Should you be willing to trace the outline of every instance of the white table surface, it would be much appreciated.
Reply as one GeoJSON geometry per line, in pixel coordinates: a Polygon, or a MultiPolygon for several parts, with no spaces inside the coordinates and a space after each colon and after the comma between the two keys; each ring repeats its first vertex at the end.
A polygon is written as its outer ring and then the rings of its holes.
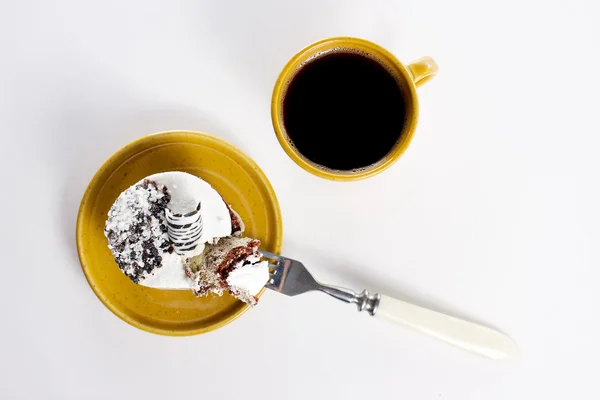
{"type": "Polygon", "coordinates": [[[598,399],[598,358],[600,354],[599,160],[600,34],[597,1],[431,1],[266,0],[244,1],[60,1],[3,1],[0,5],[0,144],[2,274],[0,296],[0,398],[7,399],[309,399],[598,399]],[[101,163],[121,146],[148,133],[173,129],[205,131],[226,139],[249,154],[263,168],[278,194],[284,218],[284,252],[305,261],[321,280],[394,295],[497,327],[516,339],[523,357],[515,362],[490,362],[377,320],[318,293],[292,298],[266,292],[257,308],[219,331],[188,338],[161,337],[140,331],[122,322],[99,302],[84,279],[76,254],[74,234],[78,205],[86,185],[101,163]],[[421,120],[412,145],[399,162],[381,175],[355,183],[334,183],[314,177],[296,166],[280,149],[270,122],[270,99],[274,81],[286,61],[302,47],[321,38],[343,35],[358,36],[377,42],[406,62],[427,54],[437,59],[441,73],[420,90],[421,120]]]}

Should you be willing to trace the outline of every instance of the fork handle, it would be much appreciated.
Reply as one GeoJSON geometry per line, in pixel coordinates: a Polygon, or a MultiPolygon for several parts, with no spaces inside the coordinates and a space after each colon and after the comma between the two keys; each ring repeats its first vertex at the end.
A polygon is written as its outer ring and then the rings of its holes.
{"type": "Polygon", "coordinates": [[[375,317],[406,327],[434,338],[446,343],[485,357],[496,359],[504,359],[518,356],[519,350],[515,342],[507,336],[497,331],[487,327],[415,305],[380,294],[379,303],[375,313],[375,317]]]}

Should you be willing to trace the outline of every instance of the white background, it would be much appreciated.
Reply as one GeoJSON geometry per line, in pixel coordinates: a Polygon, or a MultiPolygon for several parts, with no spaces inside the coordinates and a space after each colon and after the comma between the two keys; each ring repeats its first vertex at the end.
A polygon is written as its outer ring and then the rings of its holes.
{"type": "Polygon", "coordinates": [[[359,1],[342,0],[168,1],[61,1],[1,1],[0,6],[0,193],[2,259],[0,281],[0,397],[4,399],[179,399],[183,398],[280,399],[596,399],[600,332],[599,181],[600,12],[596,1],[451,0],[359,1]],[[148,133],[174,129],[205,131],[224,138],[245,151],[263,168],[277,192],[283,213],[285,254],[302,259],[322,281],[390,294],[502,329],[517,341],[524,354],[515,362],[493,363],[377,320],[318,293],[291,298],[267,292],[257,308],[223,329],[202,336],[179,338],[154,336],[124,324],[99,302],[83,277],[76,254],[74,234],[78,204],[89,180],[102,162],[120,147],[148,133]],[[296,51],[315,40],[338,35],[358,36],[377,42],[406,62],[424,55],[434,56],[440,67],[440,75],[420,89],[421,121],[410,149],[392,168],[374,178],[354,183],[336,183],[316,178],[296,166],[279,147],[270,122],[270,97],[277,74],[296,51]]]}

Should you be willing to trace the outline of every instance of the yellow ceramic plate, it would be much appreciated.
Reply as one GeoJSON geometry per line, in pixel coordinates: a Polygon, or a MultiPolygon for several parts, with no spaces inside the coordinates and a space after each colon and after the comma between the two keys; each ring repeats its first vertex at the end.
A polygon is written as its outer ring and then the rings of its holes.
{"type": "Polygon", "coordinates": [[[144,177],[156,173],[175,170],[187,172],[200,177],[212,185],[241,216],[246,225],[245,235],[260,239],[264,250],[275,252],[281,251],[282,227],[279,205],[271,185],[259,167],[245,154],[223,140],[208,135],[191,132],[165,132],[148,136],[131,143],[114,154],[99,170],[91,181],[82,199],[77,222],[77,244],[80,261],[87,280],[99,299],[116,315],[133,326],[153,333],[174,336],[199,334],[216,329],[232,321],[248,309],[247,305],[228,295],[197,298],[189,291],[175,291],[151,289],[135,284],[124,275],[117,266],[107,246],[103,231],[108,210],[121,192],[144,177]]]}

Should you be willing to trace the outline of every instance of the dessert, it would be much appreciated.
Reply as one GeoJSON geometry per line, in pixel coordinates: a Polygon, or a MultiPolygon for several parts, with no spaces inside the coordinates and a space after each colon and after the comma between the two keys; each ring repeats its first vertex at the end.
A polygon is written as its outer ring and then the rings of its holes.
{"type": "Polygon", "coordinates": [[[209,184],[197,177],[183,172],[166,172],[149,176],[130,187],[120,194],[109,211],[104,231],[108,241],[108,245],[120,270],[135,283],[152,288],[178,290],[191,289],[198,297],[213,293],[219,295],[226,291],[241,300],[252,305],[256,304],[256,296],[269,278],[267,262],[262,261],[259,250],[260,240],[242,237],[244,225],[240,217],[209,184]]]}
{"type": "Polygon", "coordinates": [[[256,304],[257,300],[255,296],[262,288],[269,279],[268,263],[261,260],[261,255],[258,250],[261,241],[254,239],[231,236],[220,239],[216,244],[209,246],[203,255],[192,258],[190,264],[186,268],[186,273],[193,282],[193,291],[198,297],[212,292],[221,295],[225,288],[233,295],[243,301],[252,305],[256,304]]]}

